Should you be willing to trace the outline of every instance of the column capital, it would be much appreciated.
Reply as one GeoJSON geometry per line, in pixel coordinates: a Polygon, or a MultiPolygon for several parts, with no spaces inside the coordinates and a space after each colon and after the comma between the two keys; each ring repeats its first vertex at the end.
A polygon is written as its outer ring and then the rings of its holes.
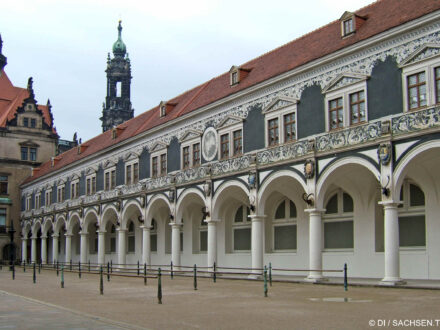
{"type": "Polygon", "coordinates": [[[24,237],[23,236],[22,241],[27,241],[29,239],[24,237]]]}
{"type": "Polygon", "coordinates": [[[126,232],[127,232],[127,229],[119,228],[117,228],[116,231],[119,232],[123,232],[121,233],[126,232]]]}
{"type": "Polygon", "coordinates": [[[54,234],[56,233],[52,234],[52,238],[59,238],[59,234],[54,234]]]}
{"type": "Polygon", "coordinates": [[[97,231],[98,235],[104,235],[106,232],[106,230],[97,230],[96,233],[97,231]]]}
{"type": "Polygon", "coordinates": [[[204,222],[208,224],[209,226],[209,224],[214,225],[221,222],[221,219],[212,219],[212,218],[208,220],[204,220],[204,222]]]}
{"type": "Polygon", "coordinates": [[[82,231],[78,233],[82,236],[85,236],[89,234],[88,232],[84,232],[82,231]]]}
{"type": "Polygon", "coordinates": [[[145,231],[147,231],[151,230],[152,227],[150,226],[142,225],[139,227],[145,231]]]}
{"type": "Polygon", "coordinates": [[[74,235],[72,234],[67,233],[65,234],[64,234],[66,238],[70,237],[70,238],[74,235]]]}
{"type": "Polygon", "coordinates": [[[251,222],[257,222],[262,221],[268,216],[264,215],[250,215],[248,216],[251,220],[251,222]]]}
{"type": "Polygon", "coordinates": [[[170,226],[174,228],[178,228],[182,226],[184,224],[180,223],[173,222],[169,223],[170,226]]]}
{"type": "Polygon", "coordinates": [[[32,240],[35,240],[39,237],[34,236],[31,237],[32,240]]]}
{"type": "Polygon", "coordinates": [[[404,203],[401,201],[397,201],[390,200],[386,201],[379,201],[378,204],[383,206],[385,209],[389,209],[398,208],[399,204],[400,205],[404,203]]]}
{"type": "Polygon", "coordinates": [[[325,209],[314,208],[304,209],[305,212],[311,214],[309,215],[321,214],[325,212],[327,210],[325,209]]]}
{"type": "Polygon", "coordinates": [[[49,237],[47,236],[41,236],[41,239],[47,239],[49,237]]]}

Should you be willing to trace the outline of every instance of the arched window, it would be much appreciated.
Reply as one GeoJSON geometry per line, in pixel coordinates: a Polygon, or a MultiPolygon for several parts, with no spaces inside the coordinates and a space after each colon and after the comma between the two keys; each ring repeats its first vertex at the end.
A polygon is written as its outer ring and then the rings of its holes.
{"type": "Polygon", "coordinates": [[[272,224],[272,242],[273,240],[272,248],[274,251],[293,250],[297,250],[297,210],[295,205],[290,199],[284,198],[278,205],[275,211],[272,224]]]}
{"type": "Polygon", "coordinates": [[[350,195],[340,189],[338,189],[328,200],[325,207],[326,211],[323,218],[324,222],[324,249],[332,250],[335,249],[353,249],[354,245],[354,232],[353,225],[354,227],[353,215],[354,207],[353,200],[350,195]]]}
{"type": "Polygon", "coordinates": [[[112,224],[111,226],[110,235],[110,253],[115,253],[116,251],[116,230],[115,225],[112,224]]]}
{"type": "Polygon", "coordinates": [[[154,218],[151,222],[150,233],[150,251],[153,252],[157,252],[157,224],[154,218]]]}
{"type": "Polygon", "coordinates": [[[207,252],[208,239],[207,224],[203,216],[201,216],[201,219],[199,225],[199,251],[202,252],[207,252]]]}
{"type": "Polygon", "coordinates": [[[128,229],[128,253],[134,253],[135,251],[135,227],[133,221],[130,221],[128,229]]]}
{"type": "Polygon", "coordinates": [[[400,198],[403,203],[399,207],[399,239],[400,247],[408,247],[412,248],[417,247],[425,247],[426,245],[425,205],[425,196],[422,190],[416,185],[408,181],[404,181],[401,191],[400,198]]]}
{"type": "Polygon", "coordinates": [[[233,235],[233,251],[247,251],[251,250],[251,221],[248,216],[250,215],[250,209],[244,205],[242,205],[235,211],[234,221],[232,225],[233,235]]]}

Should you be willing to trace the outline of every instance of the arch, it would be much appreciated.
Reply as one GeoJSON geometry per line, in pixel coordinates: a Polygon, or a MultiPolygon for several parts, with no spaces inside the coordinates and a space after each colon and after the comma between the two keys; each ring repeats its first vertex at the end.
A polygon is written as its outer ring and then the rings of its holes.
{"type": "MultiPolygon", "coordinates": [[[[316,189],[317,200],[316,201],[316,207],[321,208],[322,209],[326,191],[328,187],[332,182],[331,177],[339,170],[343,167],[356,165],[364,168],[370,172],[377,181],[379,183],[380,172],[371,162],[363,158],[359,157],[345,157],[335,161],[326,167],[320,176],[317,182],[316,189]]],[[[350,194],[355,198],[356,193],[350,190],[350,194]]]]}
{"type": "Polygon", "coordinates": [[[72,216],[71,216],[67,222],[66,223],[66,231],[68,234],[72,234],[72,231],[76,223],[77,224],[81,227],[81,222],[80,217],[76,214],[72,216]]]}
{"type": "MultiPolygon", "coordinates": [[[[224,181],[216,190],[212,200],[212,213],[213,219],[219,219],[220,207],[224,199],[228,197],[227,191],[234,190],[243,192],[247,196],[249,196],[249,191],[246,185],[240,181],[236,180],[229,181],[224,181]]],[[[245,201],[241,201],[247,205],[249,204],[249,200],[245,201]]]]}
{"type": "Polygon", "coordinates": [[[48,232],[51,227],[53,227],[53,223],[51,217],[49,217],[45,219],[43,223],[42,230],[42,234],[47,236],[48,232]]]}
{"type": "Polygon", "coordinates": [[[204,194],[198,189],[194,188],[188,188],[183,191],[179,197],[176,206],[176,213],[178,216],[181,212],[182,207],[187,203],[187,200],[193,196],[197,199],[201,200],[203,205],[206,205],[206,202],[204,194]]]}
{"type": "Polygon", "coordinates": [[[23,237],[26,238],[27,238],[30,231],[32,230],[31,226],[32,225],[28,222],[27,221],[23,227],[22,232],[23,237]]]}
{"type": "Polygon", "coordinates": [[[66,226],[66,220],[64,215],[60,214],[61,215],[57,215],[56,220],[53,226],[54,234],[59,234],[61,228],[66,226]]]}
{"type": "Polygon", "coordinates": [[[153,217],[153,214],[156,208],[156,205],[159,205],[165,203],[165,204],[172,213],[171,205],[168,199],[165,195],[161,194],[155,194],[150,200],[147,207],[146,214],[145,225],[150,226],[151,226],[151,221],[153,217]]]}
{"type": "Polygon", "coordinates": [[[117,222],[118,220],[118,216],[119,212],[117,210],[114,205],[110,204],[105,206],[103,211],[102,214],[100,228],[104,229],[109,221],[113,218],[115,218],[117,222]]]}
{"type": "Polygon", "coordinates": [[[121,228],[127,228],[127,223],[131,216],[137,212],[142,216],[143,212],[143,210],[140,206],[138,201],[136,200],[130,200],[124,207],[121,218],[121,228]]]}
{"type": "Polygon", "coordinates": [[[99,222],[99,218],[97,212],[93,209],[91,209],[86,212],[86,213],[83,220],[82,232],[84,233],[88,233],[88,229],[89,225],[95,221],[96,224],[100,223],[99,222]]]}
{"type": "Polygon", "coordinates": [[[42,225],[40,220],[36,220],[32,226],[32,236],[36,237],[38,230],[41,229],[42,225]]]}
{"type": "Polygon", "coordinates": [[[394,175],[394,196],[399,196],[400,190],[408,171],[408,166],[417,158],[423,154],[430,151],[434,149],[440,148],[440,140],[436,140],[422,143],[406,153],[399,162],[394,170],[393,177],[394,175]]]}

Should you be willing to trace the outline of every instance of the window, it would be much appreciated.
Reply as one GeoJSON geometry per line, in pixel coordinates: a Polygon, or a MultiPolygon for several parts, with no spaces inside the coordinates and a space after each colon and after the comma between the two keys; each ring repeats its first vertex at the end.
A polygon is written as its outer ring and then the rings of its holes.
{"type": "Polygon", "coordinates": [[[238,82],[238,72],[236,71],[234,72],[232,72],[231,75],[231,85],[237,84],[238,82]]]}
{"type": "Polygon", "coordinates": [[[345,36],[350,34],[354,32],[354,23],[352,18],[343,21],[343,35],[345,36]]]}
{"type": "Polygon", "coordinates": [[[166,107],[167,106],[163,105],[161,106],[160,107],[160,117],[164,117],[166,114],[166,107]]]}
{"type": "Polygon", "coordinates": [[[242,130],[237,130],[233,132],[233,156],[237,156],[242,154],[242,130]]]}
{"type": "Polygon", "coordinates": [[[65,196],[65,186],[63,185],[57,188],[57,202],[60,203],[64,202],[65,196]]]}
{"type": "Polygon", "coordinates": [[[36,161],[37,155],[37,149],[35,148],[31,148],[33,147],[29,148],[29,151],[30,161],[36,161]]]}
{"type": "Polygon", "coordinates": [[[52,204],[53,196],[52,189],[48,189],[50,190],[46,190],[45,195],[45,205],[46,207],[51,205],[52,204]]]}
{"type": "Polygon", "coordinates": [[[200,152],[201,154],[200,144],[201,146],[201,138],[202,132],[197,130],[188,130],[182,137],[180,140],[181,146],[181,168],[186,169],[200,165],[201,161],[200,152]]]}
{"type": "Polygon", "coordinates": [[[220,136],[221,154],[221,159],[225,159],[229,157],[229,134],[224,134],[220,136]]]}
{"type": "Polygon", "coordinates": [[[366,121],[365,112],[365,94],[363,90],[350,94],[349,93],[350,105],[350,121],[351,125],[356,124],[358,124],[366,121]]]}
{"type": "Polygon", "coordinates": [[[6,225],[6,208],[0,208],[0,227],[5,227],[6,225]]]}
{"type": "Polygon", "coordinates": [[[8,193],[8,177],[9,176],[0,174],[0,195],[7,195],[8,193]]]}
{"type": "Polygon", "coordinates": [[[187,146],[183,148],[183,156],[182,154],[183,159],[182,161],[183,165],[183,169],[186,169],[190,167],[190,146],[187,146]]]}
{"type": "Polygon", "coordinates": [[[152,160],[152,177],[157,177],[158,175],[158,157],[153,157],[152,160]]]}
{"type": "Polygon", "coordinates": [[[37,209],[41,207],[41,193],[37,193],[35,196],[35,208],[37,209]]]}
{"type": "Polygon", "coordinates": [[[329,101],[329,110],[330,126],[330,130],[341,128],[344,126],[343,107],[343,99],[344,98],[340,97],[336,99],[334,99],[329,101]]]}
{"type": "Polygon", "coordinates": [[[163,176],[167,174],[167,155],[166,150],[165,148],[161,148],[161,150],[156,152],[151,155],[151,176],[154,177],[163,176]]]}
{"type": "Polygon", "coordinates": [[[25,210],[28,211],[31,209],[31,196],[27,196],[26,199],[25,204],[26,202],[25,206],[25,210]]]}
{"type": "Polygon", "coordinates": [[[273,240],[272,247],[273,251],[297,250],[297,210],[295,204],[290,200],[286,198],[279,202],[274,214],[272,224],[272,233],[273,231],[272,240],[273,240]]]}
{"type": "Polygon", "coordinates": [[[402,184],[401,195],[401,199],[403,203],[399,208],[399,241],[400,247],[406,248],[425,247],[426,245],[426,235],[425,212],[425,197],[423,191],[416,185],[407,180],[402,184]]]}
{"type": "Polygon", "coordinates": [[[200,165],[200,143],[196,143],[192,145],[193,147],[193,153],[192,151],[193,156],[192,161],[193,159],[193,166],[197,166],[200,165]]]}
{"type": "Polygon", "coordinates": [[[251,222],[248,217],[250,213],[250,209],[243,205],[236,210],[232,227],[233,235],[233,251],[251,251],[251,222]]]}
{"type": "Polygon", "coordinates": [[[125,176],[126,181],[126,185],[136,184],[138,182],[139,176],[139,168],[137,160],[136,162],[132,162],[127,164],[126,167],[126,178],[125,176]]]}
{"type": "Polygon", "coordinates": [[[34,147],[21,146],[21,160],[25,160],[36,161],[37,159],[37,149],[38,148],[34,147]]]}
{"type": "Polygon", "coordinates": [[[86,177],[86,195],[91,195],[96,193],[96,175],[94,174],[86,177]]]}
{"type": "Polygon", "coordinates": [[[128,229],[128,253],[134,253],[135,251],[135,231],[134,224],[131,220],[128,229]]]}
{"type": "Polygon", "coordinates": [[[160,155],[160,174],[161,176],[166,175],[167,171],[167,157],[166,153],[160,155]]]}
{"type": "Polygon", "coordinates": [[[71,195],[71,199],[74,199],[79,197],[79,179],[77,179],[71,182],[71,189],[70,193],[71,195]]]}
{"type": "Polygon", "coordinates": [[[354,231],[353,213],[354,209],[353,201],[350,195],[340,190],[340,189],[329,198],[326,204],[326,211],[323,218],[324,234],[324,249],[329,250],[353,249],[354,243],[353,235],[354,231]]]}
{"type": "Polygon", "coordinates": [[[104,190],[106,190],[106,191],[114,189],[116,186],[116,168],[114,167],[110,168],[109,168],[104,171],[104,190]]]}
{"type": "Polygon", "coordinates": [[[409,110],[417,109],[427,105],[426,76],[425,72],[421,72],[414,74],[407,77],[407,84],[408,92],[407,90],[409,110]]]}
{"type": "Polygon", "coordinates": [[[110,253],[115,253],[116,251],[116,230],[115,225],[112,224],[111,226],[110,235],[110,253]]]}
{"type": "Polygon", "coordinates": [[[36,128],[36,119],[32,118],[31,118],[31,122],[30,122],[31,124],[31,128],[36,128]]]}
{"type": "Polygon", "coordinates": [[[285,115],[284,114],[283,120],[284,118],[284,142],[290,142],[295,140],[296,138],[296,126],[295,115],[294,113],[290,113],[285,115]]]}
{"type": "Polygon", "coordinates": [[[208,240],[207,224],[204,220],[203,216],[199,223],[199,251],[202,252],[207,252],[208,240]]]}
{"type": "Polygon", "coordinates": [[[279,141],[278,124],[278,118],[275,118],[268,121],[268,146],[273,146],[278,145],[279,141]]]}
{"type": "Polygon", "coordinates": [[[21,160],[28,160],[28,147],[21,147],[21,160]]]}
{"type": "Polygon", "coordinates": [[[435,103],[440,103],[440,67],[436,67],[438,68],[435,68],[435,89],[436,99],[435,103]]]}
{"type": "Polygon", "coordinates": [[[28,127],[29,125],[29,118],[25,117],[23,119],[23,125],[24,127],[28,127]]]}
{"type": "Polygon", "coordinates": [[[153,219],[152,219],[150,231],[150,251],[153,252],[157,252],[157,224],[155,220],[153,219]]]}

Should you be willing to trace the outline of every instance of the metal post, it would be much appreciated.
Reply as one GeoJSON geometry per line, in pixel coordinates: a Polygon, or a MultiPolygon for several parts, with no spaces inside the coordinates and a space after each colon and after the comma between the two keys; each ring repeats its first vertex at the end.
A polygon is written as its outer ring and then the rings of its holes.
{"type": "Polygon", "coordinates": [[[170,271],[171,279],[173,279],[173,263],[171,260],[170,267],[171,270],[170,271]]]}
{"type": "Polygon", "coordinates": [[[267,297],[268,296],[267,292],[268,294],[267,278],[267,268],[265,264],[264,269],[264,297],[267,297]]]}
{"type": "Polygon", "coordinates": [[[12,267],[12,279],[15,280],[15,265],[13,262],[12,267]]]}
{"type": "Polygon", "coordinates": [[[23,272],[26,272],[26,259],[23,264],[23,272]]]}
{"type": "Polygon", "coordinates": [[[103,295],[104,288],[103,281],[103,268],[104,267],[100,266],[100,294],[103,295]]]}
{"type": "Polygon", "coordinates": [[[81,277],[81,263],[79,260],[78,265],[78,275],[80,279],[81,277]]]}
{"type": "Polygon", "coordinates": [[[61,268],[61,288],[64,288],[64,266],[62,263],[61,268]]]}
{"type": "Polygon", "coordinates": [[[33,263],[33,283],[36,283],[36,263],[33,263]]]}
{"type": "Polygon", "coordinates": [[[41,272],[41,268],[42,264],[41,263],[41,259],[38,266],[38,271],[39,275],[41,272]]]}
{"type": "Polygon", "coordinates": [[[195,263],[194,266],[194,290],[197,290],[197,267],[195,263]]]}
{"type": "Polygon", "coordinates": [[[344,290],[347,291],[348,289],[347,273],[347,263],[345,263],[344,266],[344,290]]]}
{"type": "Polygon", "coordinates": [[[137,264],[137,274],[139,277],[140,273],[140,264],[138,259],[137,264]]]}
{"type": "Polygon", "coordinates": [[[147,283],[147,272],[146,263],[144,263],[144,285],[148,284],[147,283]]]}
{"type": "Polygon", "coordinates": [[[72,259],[70,259],[70,271],[72,271],[72,259]]]}
{"type": "Polygon", "coordinates": [[[110,269],[110,264],[108,261],[107,268],[107,280],[110,281],[110,271],[111,267],[110,269]]]}
{"type": "Polygon", "coordinates": [[[216,283],[216,262],[214,262],[213,269],[213,282],[216,283]]]}
{"type": "Polygon", "coordinates": [[[161,268],[158,268],[158,291],[157,296],[158,300],[158,304],[162,304],[162,293],[161,276],[161,268]]]}
{"type": "Polygon", "coordinates": [[[113,268],[112,263],[112,259],[110,262],[110,272],[112,273],[113,268]]]}
{"type": "Polygon", "coordinates": [[[89,273],[91,269],[90,266],[90,259],[88,262],[88,271],[89,273]]]}
{"type": "Polygon", "coordinates": [[[56,264],[56,268],[57,278],[59,275],[59,263],[57,260],[56,264]]]}
{"type": "Polygon", "coordinates": [[[269,264],[269,283],[271,287],[272,285],[272,266],[270,262],[269,264]]]}

